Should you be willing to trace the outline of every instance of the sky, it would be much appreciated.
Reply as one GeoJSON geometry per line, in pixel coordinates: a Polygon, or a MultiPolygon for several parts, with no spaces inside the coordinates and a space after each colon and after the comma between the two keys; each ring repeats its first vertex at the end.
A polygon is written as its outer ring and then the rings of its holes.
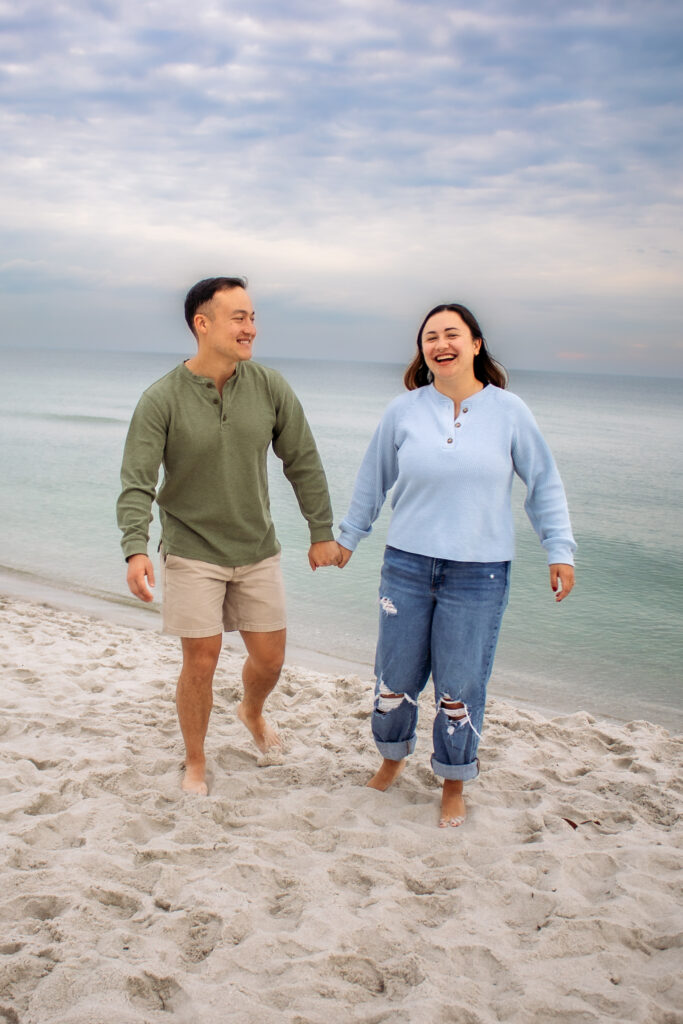
{"type": "Polygon", "coordinates": [[[412,355],[417,327],[431,306],[461,301],[475,311],[494,355],[510,368],[683,377],[682,147],[683,7],[679,0],[468,0],[462,3],[439,0],[252,0],[242,5],[221,0],[0,0],[0,112],[4,155],[0,165],[0,346],[188,352],[194,347],[181,315],[184,293],[200,277],[246,275],[257,316],[256,355],[403,362],[412,355]]]}

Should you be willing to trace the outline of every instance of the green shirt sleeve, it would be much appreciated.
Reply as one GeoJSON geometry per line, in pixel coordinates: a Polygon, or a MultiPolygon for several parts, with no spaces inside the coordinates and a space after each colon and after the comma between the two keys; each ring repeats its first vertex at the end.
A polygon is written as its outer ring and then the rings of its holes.
{"type": "Polygon", "coordinates": [[[333,540],[333,516],[326,477],[314,439],[300,402],[284,378],[280,378],[274,394],[276,417],[272,446],[275,453],[282,461],[284,474],[294,490],[301,512],[308,523],[311,543],[333,540]]]}
{"type": "Polygon", "coordinates": [[[121,472],[122,489],[117,504],[117,521],[123,535],[121,543],[125,559],[137,554],[146,554],[149,537],[149,525],[152,519],[152,504],[155,499],[160,467],[165,449],[168,427],[167,418],[159,407],[147,394],[143,394],[133,414],[124,449],[121,472]]]}

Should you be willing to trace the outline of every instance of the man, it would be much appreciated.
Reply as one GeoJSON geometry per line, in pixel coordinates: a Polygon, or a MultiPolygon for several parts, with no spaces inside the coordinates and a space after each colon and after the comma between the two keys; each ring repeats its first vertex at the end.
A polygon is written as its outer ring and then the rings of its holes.
{"type": "Polygon", "coordinates": [[[324,471],[301,405],[286,381],[277,372],[250,361],[256,331],[252,304],[241,278],[216,278],[200,281],[186,294],[185,318],[197,342],[197,353],[145,391],[134,413],[127,438],[121,471],[122,489],[117,508],[129,589],[144,602],[153,601],[154,570],[147,553],[152,501],[157,498],[162,526],[163,631],[181,637],[183,661],[175,699],[186,752],[183,791],[207,795],[204,743],[212,704],[212,684],[224,630],[240,630],[248,654],[242,672],[244,693],[237,712],[262,754],[280,747],[279,736],[263,717],[264,701],[277,683],[284,659],[286,630],[279,548],[269,510],[266,461],[269,444],[281,460],[310,530],[309,562],[312,569],[339,563],[339,552],[332,534],[332,514],[324,471]],[[164,480],[156,494],[159,466],[163,462],[164,480]]]}

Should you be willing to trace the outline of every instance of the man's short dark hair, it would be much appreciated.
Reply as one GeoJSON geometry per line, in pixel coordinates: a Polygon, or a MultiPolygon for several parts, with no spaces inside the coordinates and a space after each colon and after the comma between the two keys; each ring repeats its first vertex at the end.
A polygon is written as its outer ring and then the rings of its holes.
{"type": "Polygon", "coordinates": [[[195,284],[186,295],[184,308],[186,323],[194,335],[194,317],[201,306],[210,301],[217,292],[223,290],[231,290],[235,288],[247,289],[247,278],[231,277],[217,277],[202,280],[195,284]]]}

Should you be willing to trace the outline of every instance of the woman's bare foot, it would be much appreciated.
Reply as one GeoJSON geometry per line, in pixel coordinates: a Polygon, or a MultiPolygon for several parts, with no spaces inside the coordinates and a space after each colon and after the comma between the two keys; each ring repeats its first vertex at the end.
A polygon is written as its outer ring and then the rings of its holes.
{"type": "Polygon", "coordinates": [[[466,810],[463,792],[463,780],[454,780],[444,779],[443,785],[439,828],[458,827],[464,823],[466,815],[466,810]]]}
{"type": "Polygon", "coordinates": [[[377,772],[366,785],[371,788],[381,791],[387,790],[399,776],[405,767],[405,759],[398,761],[389,760],[385,758],[377,772]]]}
{"type": "Polygon", "coordinates": [[[187,793],[204,796],[208,794],[208,787],[206,782],[205,769],[205,763],[197,764],[185,765],[185,771],[181,786],[182,790],[187,793]]]}
{"type": "Polygon", "coordinates": [[[282,742],[277,732],[272,728],[261,714],[250,714],[242,701],[237,707],[237,715],[240,720],[250,732],[259,751],[265,754],[275,749],[282,750],[282,742]]]}

